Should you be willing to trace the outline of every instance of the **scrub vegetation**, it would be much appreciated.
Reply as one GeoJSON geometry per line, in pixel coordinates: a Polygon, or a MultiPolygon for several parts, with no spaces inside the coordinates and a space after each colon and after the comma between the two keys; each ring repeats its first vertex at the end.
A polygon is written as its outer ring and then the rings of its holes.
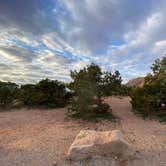
{"type": "Polygon", "coordinates": [[[129,87],[122,84],[122,79],[119,71],[111,72],[103,72],[99,66],[93,63],[82,69],[78,71],[71,71],[71,75],[72,81],[67,84],[56,80],[44,79],[35,84],[16,85],[16,83],[6,82],[0,82],[0,104],[1,110],[15,108],[29,107],[42,108],[53,108],[64,107],[67,105],[71,106],[69,108],[68,115],[79,118],[96,120],[101,118],[108,119],[114,119],[110,105],[109,105],[104,102],[104,98],[108,96],[130,96],[132,100],[131,101],[133,111],[145,117],[149,117],[158,118],[162,121],[166,121],[166,54],[161,60],[157,59],[152,66],[152,74],[148,74],[144,79],[144,85],[141,87],[129,87]]]}

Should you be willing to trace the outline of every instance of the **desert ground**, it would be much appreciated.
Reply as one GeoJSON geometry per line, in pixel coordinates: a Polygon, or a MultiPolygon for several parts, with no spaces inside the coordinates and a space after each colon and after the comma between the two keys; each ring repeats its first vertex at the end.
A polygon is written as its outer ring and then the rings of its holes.
{"type": "Polygon", "coordinates": [[[81,129],[90,129],[102,131],[108,130],[119,129],[123,132],[124,136],[134,150],[135,157],[128,161],[119,164],[123,166],[166,166],[166,124],[153,120],[144,120],[131,112],[130,98],[128,97],[120,98],[110,97],[105,99],[111,106],[115,115],[119,118],[117,122],[103,121],[96,123],[70,119],[66,117],[67,108],[48,110],[25,110],[27,109],[8,111],[0,112],[0,166],[53,166],[56,162],[58,166],[64,161],[68,150],[75,137],[81,129]]]}

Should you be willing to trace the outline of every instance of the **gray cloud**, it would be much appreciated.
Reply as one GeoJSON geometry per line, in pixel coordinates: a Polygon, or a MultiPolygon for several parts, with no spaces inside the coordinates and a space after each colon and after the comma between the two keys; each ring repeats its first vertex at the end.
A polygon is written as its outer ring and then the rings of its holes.
{"type": "Polygon", "coordinates": [[[25,1],[19,0],[15,0],[11,2],[11,0],[1,0],[0,11],[0,23],[1,21],[0,27],[14,27],[24,32],[25,33],[33,34],[34,35],[38,35],[43,34],[52,30],[53,26],[55,28],[54,24],[51,21],[47,14],[48,14],[50,6],[54,7],[52,6],[54,5],[53,1],[49,1],[48,0],[49,4],[45,3],[47,2],[43,0],[29,0],[25,1]],[[48,13],[47,11],[48,9],[48,13]]]}
{"type": "Polygon", "coordinates": [[[124,79],[126,80],[133,77],[146,74],[149,70],[150,64],[157,58],[162,56],[166,51],[166,35],[165,31],[166,23],[166,14],[165,12],[166,4],[165,0],[150,0],[146,1],[142,0],[138,1],[128,0],[119,1],[115,0],[72,0],[68,1],[64,0],[29,0],[25,1],[21,0],[1,0],[0,11],[0,69],[1,79],[24,83],[33,82],[42,78],[46,77],[63,80],[70,80],[69,73],[69,69],[79,69],[89,63],[94,62],[101,65],[104,70],[114,70],[119,69],[124,79]]]}
{"type": "Polygon", "coordinates": [[[15,46],[12,46],[8,47],[0,47],[0,52],[1,56],[3,56],[8,59],[12,58],[14,60],[12,61],[25,62],[30,62],[34,59],[32,58],[37,58],[37,56],[33,51],[25,49],[26,48],[23,48],[15,46]]]}
{"type": "Polygon", "coordinates": [[[21,84],[29,83],[33,83],[42,79],[46,78],[64,80],[62,81],[70,80],[69,75],[69,73],[70,61],[64,57],[58,55],[51,51],[46,50],[42,52],[34,52],[28,49],[23,48],[14,46],[10,47],[6,47],[0,48],[0,61],[1,59],[0,68],[0,79],[4,81],[12,81],[21,84]]]}
{"type": "Polygon", "coordinates": [[[67,1],[63,0],[61,1],[70,14],[69,13],[69,17],[60,17],[60,21],[63,25],[63,30],[65,25],[68,28],[66,33],[68,41],[74,45],[79,49],[88,50],[92,51],[92,54],[97,53],[105,49],[114,41],[123,40],[124,34],[133,30],[137,28],[145,19],[159,8],[158,4],[160,4],[165,1],[160,1],[160,3],[156,3],[156,1],[152,0],[145,2],[143,0],[139,1],[126,0],[122,1],[108,0],[99,1],[101,0],[81,1],[75,0],[67,1]],[[72,19],[72,24],[71,22],[72,19]]]}

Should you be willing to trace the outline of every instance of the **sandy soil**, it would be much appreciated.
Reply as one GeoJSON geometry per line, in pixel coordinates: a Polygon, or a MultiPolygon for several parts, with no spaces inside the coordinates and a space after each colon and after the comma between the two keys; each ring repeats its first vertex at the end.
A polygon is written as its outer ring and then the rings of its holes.
{"type": "Polygon", "coordinates": [[[137,159],[132,161],[128,161],[130,162],[125,164],[127,165],[136,166],[166,166],[166,124],[159,123],[158,121],[150,120],[144,120],[140,117],[136,116],[131,110],[130,98],[127,97],[122,99],[109,97],[106,101],[111,104],[114,114],[118,116],[120,119],[120,124],[119,129],[123,132],[125,136],[128,141],[136,151],[137,155],[136,154],[137,159]]]}
{"type": "MultiPolygon", "coordinates": [[[[116,123],[105,121],[99,123],[95,123],[85,122],[67,119],[65,115],[67,110],[66,108],[62,109],[48,110],[17,110],[10,112],[0,112],[0,166],[52,166],[55,161],[59,163],[64,160],[68,149],[78,132],[82,129],[93,129],[102,131],[105,130],[120,129],[124,133],[125,137],[131,145],[136,151],[134,160],[132,160],[121,163],[124,166],[141,166],[166,166],[166,124],[162,124],[156,121],[146,120],[146,121],[134,115],[131,111],[130,98],[127,97],[122,99],[110,97],[105,100],[112,106],[114,114],[118,116],[120,120],[116,123]]],[[[104,164],[98,164],[102,166],[104,164]]]]}

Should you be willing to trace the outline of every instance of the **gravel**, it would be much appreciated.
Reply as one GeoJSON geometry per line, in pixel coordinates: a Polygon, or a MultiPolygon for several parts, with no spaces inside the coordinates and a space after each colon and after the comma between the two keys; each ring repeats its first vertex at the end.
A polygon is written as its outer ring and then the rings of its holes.
{"type": "Polygon", "coordinates": [[[119,98],[110,97],[105,99],[111,106],[114,113],[121,119],[117,122],[104,121],[97,123],[85,122],[66,118],[67,108],[47,110],[25,110],[27,109],[9,111],[5,112],[0,112],[0,166],[54,166],[55,164],[58,166],[68,166],[72,165],[85,166],[112,166],[116,165],[129,166],[166,166],[166,125],[158,122],[159,121],[145,120],[139,117],[138,117],[131,112],[130,98],[126,97],[121,99],[119,98]],[[135,156],[131,159],[124,161],[105,158],[95,158],[77,163],[68,162],[66,159],[66,154],[75,137],[81,129],[95,129],[101,131],[107,130],[120,129],[124,133],[125,137],[135,150],[135,156]]]}

